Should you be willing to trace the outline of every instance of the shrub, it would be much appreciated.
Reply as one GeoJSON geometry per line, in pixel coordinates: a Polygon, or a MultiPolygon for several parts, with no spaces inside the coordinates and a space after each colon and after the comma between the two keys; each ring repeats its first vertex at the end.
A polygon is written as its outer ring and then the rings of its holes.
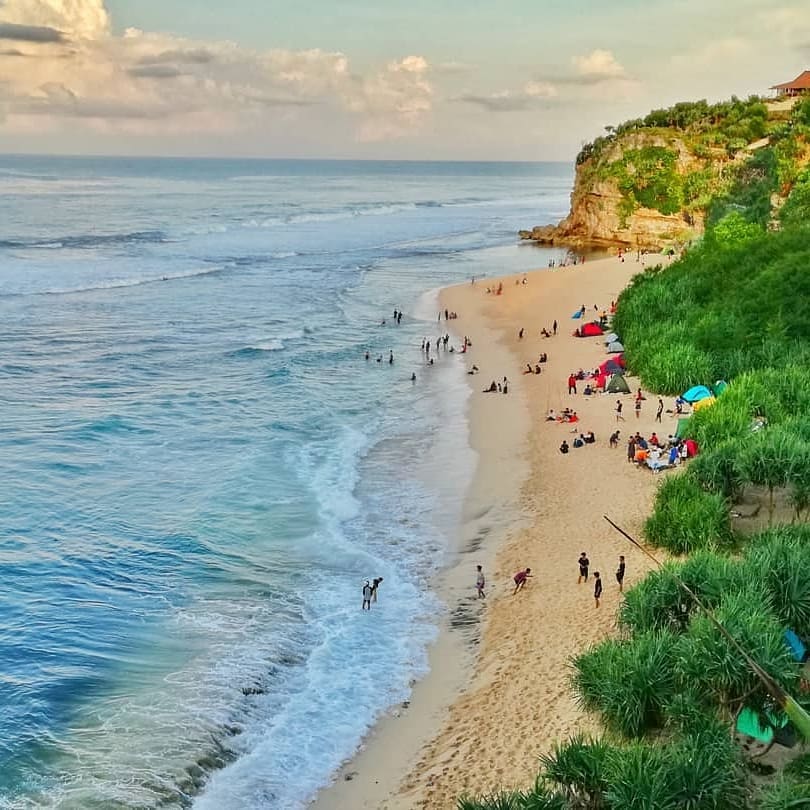
{"type": "Polygon", "coordinates": [[[541,756],[541,778],[552,785],[557,792],[570,802],[578,805],[597,806],[607,787],[606,775],[607,759],[612,749],[602,740],[593,740],[578,736],[563,744],[555,743],[551,754],[541,756]]]}
{"type": "Polygon", "coordinates": [[[725,499],[736,500],[741,494],[746,480],[741,464],[740,457],[742,442],[738,441],[727,441],[701,454],[690,463],[687,474],[705,490],[722,495],[725,499]]]}
{"type": "Polygon", "coordinates": [[[771,607],[783,626],[791,628],[801,636],[810,639],[810,578],[806,575],[810,567],[810,527],[799,527],[793,526],[769,530],[754,538],[746,552],[743,568],[745,578],[749,581],[759,583],[767,592],[771,607]]]}
{"type": "Polygon", "coordinates": [[[787,780],[783,780],[768,788],[761,795],[758,805],[759,810],[807,810],[810,806],[810,782],[795,782],[787,780]]]}
{"type": "MultiPolygon", "coordinates": [[[[678,670],[683,680],[702,693],[709,695],[721,706],[735,707],[744,702],[762,711],[770,699],[765,689],[739,652],[706,615],[697,615],[691,620],[687,633],[679,637],[676,655],[678,670]]],[[[783,639],[783,626],[770,609],[768,597],[763,588],[752,585],[742,591],[724,594],[714,614],[715,618],[742,647],[780,684],[789,690],[798,682],[798,670],[783,639]]]]}
{"type": "Polygon", "coordinates": [[[666,631],[650,631],[622,641],[608,640],[577,657],[574,662],[573,685],[580,702],[586,709],[599,712],[606,725],[613,730],[628,737],[637,737],[662,724],[664,705],[674,692],[673,654],[675,635],[666,631]]]}
{"type": "Polygon", "coordinates": [[[660,487],[656,496],[654,511],[645,523],[644,532],[646,539],[654,545],[663,547],[676,554],[683,554],[700,549],[729,547],[734,539],[731,529],[727,503],[723,496],[703,491],[691,477],[682,474],[667,478],[660,487]]]}
{"type": "Polygon", "coordinates": [[[661,569],[649,573],[642,581],[627,592],[619,614],[619,623],[635,632],[664,629],[679,633],[685,630],[696,607],[694,600],[678,583],[678,578],[710,609],[718,605],[724,592],[738,587],[741,580],[740,567],[737,562],[721,554],[705,550],[697,552],[681,563],[668,562],[661,569]]]}

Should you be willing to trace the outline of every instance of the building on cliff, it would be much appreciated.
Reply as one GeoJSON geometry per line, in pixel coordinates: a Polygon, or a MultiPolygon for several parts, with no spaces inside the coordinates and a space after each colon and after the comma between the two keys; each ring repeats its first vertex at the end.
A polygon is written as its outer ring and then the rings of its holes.
{"type": "Polygon", "coordinates": [[[810,70],[806,70],[791,82],[775,85],[769,89],[777,91],[777,97],[793,97],[810,95],[810,70]]]}

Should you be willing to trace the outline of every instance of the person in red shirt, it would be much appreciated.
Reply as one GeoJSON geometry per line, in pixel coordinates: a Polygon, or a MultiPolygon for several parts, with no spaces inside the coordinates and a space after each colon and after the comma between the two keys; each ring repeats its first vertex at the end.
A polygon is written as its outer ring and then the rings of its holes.
{"type": "Polygon", "coordinates": [[[517,594],[525,586],[527,579],[532,576],[530,567],[515,574],[514,578],[515,588],[513,595],[517,594]]]}
{"type": "Polygon", "coordinates": [[[574,374],[570,374],[568,380],[568,394],[576,394],[577,392],[576,384],[577,380],[576,376],[574,374]]]}

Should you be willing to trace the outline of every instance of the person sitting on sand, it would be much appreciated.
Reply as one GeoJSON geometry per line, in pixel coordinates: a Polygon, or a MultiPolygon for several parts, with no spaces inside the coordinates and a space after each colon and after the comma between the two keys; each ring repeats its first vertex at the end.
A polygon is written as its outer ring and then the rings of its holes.
{"type": "Polygon", "coordinates": [[[541,353],[538,362],[542,364],[547,362],[547,354],[545,353],[541,353]]]}
{"type": "Polygon", "coordinates": [[[535,365],[535,368],[534,373],[538,375],[542,373],[542,369],[539,363],[535,365]]]}
{"type": "Polygon", "coordinates": [[[575,423],[579,421],[579,418],[576,412],[577,411],[571,411],[568,417],[567,421],[570,423],[575,423]]]}
{"type": "Polygon", "coordinates": [[[609,445],[611,449],[615,449],[618,445],[620,436],[620,432],[621,431],[617,430],[610,436],[609,441],[609,445]]]}
{"type": "Polygon", "coordinates": [[[650,437],[649,440],[649,444],[654,446],[656,447],[660,446],[659,438],[657,437],[657,433],[654,431],[650,437]]]}
{"type": "Polygon", "coordinates": [[[546,419],[546,421],[555,421],[557,420],[557,416],[554,410],[555,409],[549,409],[546,419]]]}
{"type": "Polygon", "coordinates": [[[594,431],[587,431],[583,436],[583,441],[587,444],[592,444],[596,442],[594,431]]]}
{"type": "Polygon", "coordinates": [[[526,363],[526,370],[522,373],[527,374],[531,374],[535,373],[530,363],[526,363]]]}
{"type": "Polygon", "coordinates": [[[526,583],[528,578],[532,577],[531,568],[527,568],[524,570],[520,571],[514,575],[515,589],[513,592],[513,596],[523,589],[526,583]]]}
{"type": "Polygon", "coordinates": [[[566,440],[563,440],[563,441],[559,449],[559,452],[563,454],[568,454],[569,450],[569,446],[566,440]]]}
{"type": "Polygon", "coordinates": [[[493,380],[488,388],[484,389],[483,390],[484,393],[498,392],[498,387],[497,383],[493,380]]]}
{"type": "Polygon", "coordinates": [[[541,331],[541,333],[542,337],[547,338],[551,337],[551,333],[545,328],[544,327],[541,331]]]}
{"type": "Polygon", "coordinates": [[[468,375],[472,375],[477,374],[479,370],[477,366],[473,365],[470,370],[467,371],[468,375]]]}
{"type": "Polygon", "coordinates": [[[589,383],[587,383],[583,392],[583,395],[587,396],[591,396],[594,392],[589,383]]]}
{"type": "Polygon", "coordinates": [[[580,448],[585,445],[584,444],[584,438],[582,435],[575,437],[572,444],[574,448],[580,448]]]}

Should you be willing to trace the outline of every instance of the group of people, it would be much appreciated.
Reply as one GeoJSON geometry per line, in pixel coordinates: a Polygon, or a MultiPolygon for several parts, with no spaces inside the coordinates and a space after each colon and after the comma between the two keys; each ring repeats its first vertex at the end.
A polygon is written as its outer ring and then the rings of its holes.
{"type": "MultiPolygon", "coordinates": [[[[587,432],[579,434],[579,436],[575,437],[572,443],[573,448],[579,448],[589,444],[595,444],[596,438],[593,431],[587,431],[587,432]]],[[[570,449],[567,440],[563,440],[559,449],[559,452],[566,455],[570,449]]]]}
{"type": "MultiPolygon", "coordinates": [[[[394,365],[394,360],[393,351],[389,350],[389,354],[388,361],[389,365],[394,365]]],[[[364,354],[365,361],[370,361],[371,357],[370,353],[367,349],[364,354]]],[[[376,363],[383,363],[383,355],[379,354],[376,359],[376,363]]]]}
{"type": "MultiPolygon", "coordinates": [[[[628,462],[646,466],[655,471],[669,467],[673,467],[697,454],[699,448],[693,439],[683,440],[673,435],[669,435],[665,441],[660,440],[655,430],[647,440],[638,432],[627,440],[627,458],[628,462]]],[[[618,430],[616,434],[616,444],[618,444],[618,430]]]]}
{"type": "Polygon", "coordinates": [[[439,312],[438,317],[438,321],[441,322],[442,316],[443,314],[445,321],[453,320],[458,318],[458,314],[445,308],[444,310],[439,312]]]}
{"type": "Polygon", "coordinates": [[[579,418],[576,411],[573,410],[566,407],[558,415],[554,409],[550,409],[547,414],[546,421],[565,423],[575,423],[579,421],[579,418]]]}
{"type": "MultiPolygon", "coordinates": [[[[585,551],[583,551],[578,560],[579,576],[576,584],[587,583],[589,578],[590,561],[585,551]]],[[[603,587],[600,572],[596,571],[593,573],[594,583],[594,593],[595,607],[599,608],[603,591],[603,587]]],[[[619,587],[619,591],[623,593],[623,584],[625,576],[626,566],[624,555],[619,555],[619,559],[615,577],[619,587]]]]}
{"type": "Polygon", "coordinates": [[[547,353],[541,353],[538,358],[533,369],[531,363],[526,362],[526,370],[522,373],[527,374],[534,374],[538,375],[542,373],[542,364],[548,362],[548,357],[547,353]]]}

